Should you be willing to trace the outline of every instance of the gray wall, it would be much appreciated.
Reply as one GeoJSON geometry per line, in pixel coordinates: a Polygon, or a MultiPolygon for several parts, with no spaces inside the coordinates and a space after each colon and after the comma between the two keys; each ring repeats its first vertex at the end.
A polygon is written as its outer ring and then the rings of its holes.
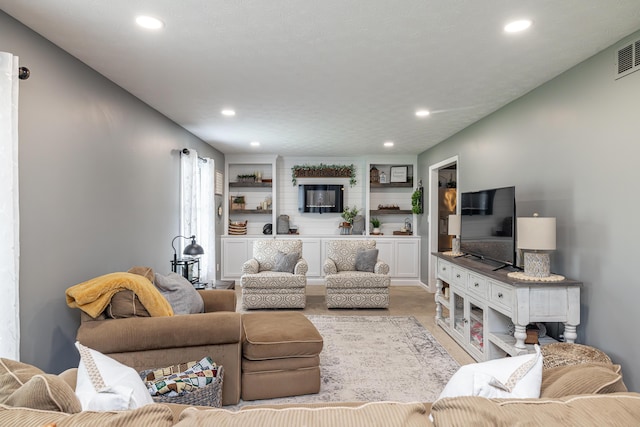
{"type": "MultiPolygon", "coordinates": [[[[636,391],[640,391],[640,343],[637,339],[637,326],[640,322],[640,289],[635,256],[639,254],[636,242],[640,241],[640,230],[634,216],[640,209],[640,201],[633,191],[640,181],[639,105],[640,71],[614,81],[614,52],[621,42],[612,46],[419,156],[419,168],[426,183],[429,166],[459,154],[459,186],[460,192],[515,184],[518,216],[529,216],[534,212],[557,217],[557,250],[552,256],[552,271],[584,282],[581,297],[581,319],[578,342],[600,348],[621,364],[627,386],[636,391]]],[[[425,246],[422,269],[426,274],[428,258],[425,246]]],[[[421,224],[421,235],[427,236],[427,224],[421,224]]],[[[640,39],[639,32],[624,41],[640,39]]]]}
{"type": "Polygon", "coordinates": [[[79,321],[79,310],[67,308],[64,291],[71,286],[96,276],[116,271],[125,271],[134,265],[147,265],[162,273],[169,272],[172,255],[171,240],[179,232],[179,150],[185,147],[196,149],[200,155],[214,158],[218,170],[224,171],[224,155],[217,151],[71,56],[0,11],[0,49],[20,56],[20,64],[31,68],[31,78],[20,83],[19,125],[20,141],[19,158],[21,242],[20,275],[21,360],[55,373],[78,364],[78,358],[73,344],[79,321]]]}

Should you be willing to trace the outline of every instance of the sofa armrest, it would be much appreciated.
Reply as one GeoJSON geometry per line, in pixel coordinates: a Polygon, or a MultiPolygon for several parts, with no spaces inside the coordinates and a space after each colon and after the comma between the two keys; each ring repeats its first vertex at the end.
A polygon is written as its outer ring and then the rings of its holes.
{"type": "Polygon", "coordinates": [[[236,294],[234,290],[214,290],[211,289],[207,290],[198,290],[198,291],[202,298],[204,303],[204,312],[206,313],[226,311],[234,312],[236,310],[237,300],[236,294]]]}
{"type": "Polygon", "coordinates": [[[77,333],[77,340],[82,344],[105,354],[151,350],[237,343],[242,341],[241,314],[233,312],[215,312],[173,316],[167,317],[153,317],[114,319],[81,323],[77,333]]]}
{"type": "Polygon", "coordinates": [[[251,258],[243,263],[241,271],[242,274],[257,274],[259,271],[259,264],[257,260],[253,258],[251,258]]]}
{"type": "Polygon", "coordinates": [[[323,264],[323,270],[325,274],[337,274],[337,267],[335,263],[331,258],[326,258],[323,264]]]}
{"type": "Polygon", "coordinates": [[[306,260],[302,258],[300,258],[296,264],[294,268],[294,274],[297,275],[305,275],[308,271],[308,264],[306,260]]]}
{"type": "Polygon", "coordinates": [[[389,267],[387,263],[383,261],[379,260],[375,263],[374,269],[374,273],[379,274],[389,274],[389,267]]]}

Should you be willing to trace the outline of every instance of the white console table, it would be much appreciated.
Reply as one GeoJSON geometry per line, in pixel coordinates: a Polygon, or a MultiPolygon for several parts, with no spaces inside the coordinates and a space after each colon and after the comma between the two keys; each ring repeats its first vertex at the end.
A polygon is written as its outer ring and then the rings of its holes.
{"type": "MultiPolygon", "coordinates": [[[[479,361],[494,359],[509,355],[513,356],[533,351],[533,346],[524,344],[527,324],[538,322],[561,322],[565,325],[564,334],[566,342],[574,342],[577,337],[576,329],[580,322],[580,293],[581,283],[573,280],[565,280],[557,282],[539,282],[511,279],[505,269],[494,271],[494,267],[477,260],[464,257],[452,257],[439,253],[433,253],[437,260],[437,290],[435,295],[436,309],[436,323],[458,342],[473,358],[479,361]]],[[[542,345],[555,341],[551,338],[543,338],[539,341],[542,345]]]]}

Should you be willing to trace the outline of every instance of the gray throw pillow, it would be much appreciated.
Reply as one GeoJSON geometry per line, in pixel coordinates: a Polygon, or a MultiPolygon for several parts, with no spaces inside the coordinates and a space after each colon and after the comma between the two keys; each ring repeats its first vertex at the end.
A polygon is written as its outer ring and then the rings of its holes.
{"type": "Polygon", "coordinates": [[[284,253],[279,250],[275,257],[275,263],[273,271],[282,272],[294,273],[295,266],[300,258],[300,254],[296,252],[284,253]]]}
{"type": "Polygon", "coordinates": [[[374,272],[374,268],[377,261],[378,253],[378,249],[361,249],[356,253],[356,258],[355,267],[357,271],[368,272],[374,272]]]}
{"type": "Polygon", "coordinates": [[[155,273],[155,284],[159,291],[167,300],[171,306],[175,314],[187,314],[200,313],[204,311],[204,303],[201,296],[190,282],[182,276],[172,272],[165,276],[155,273]]]}

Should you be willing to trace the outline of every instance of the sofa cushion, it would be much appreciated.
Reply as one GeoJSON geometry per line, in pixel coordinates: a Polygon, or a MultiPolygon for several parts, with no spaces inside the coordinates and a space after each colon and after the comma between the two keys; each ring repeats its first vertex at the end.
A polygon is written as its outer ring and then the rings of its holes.
{"type": "Polygon", "coordinates": [[[309,408],[262,408],[248,409],[236,412],[225,410],[199,410],[195,408],[188,408],[183,411],[176,426],[184,427],[191,426],[224,426],[228,427],[241,426],[277,427],[288,426],[348,426],[352,427],[391,426],[423,427],[431,426],[425,406],[420,403],[372,402],[354,406],[344,406],[309,408]]]}
{"type": "Polygon", "coordinates": [[[80,401],[83,410],[102,411],[125,410],[138,408],[154,402],[138,373],[134,370],[101,353],[75,342],[81,358],[77,373],[76,394],[80,401]]]}
{"type": "Polygon", "coordinates": [[[294,272],[295,266],[300,256],[299,252],[284,253],[279,250],[275,257],[275,263],[272,271],[279,272],[285,272],[293,274],[294,272]]]}
{"type": "Polygon", "coordinates": [[[104,312],[105,316],[113,319],[135,317],[151,317],[150,313],[149,313],[134,292],[130,290],[123,290],[114,294],[109,304],[104,312]]]}
{"type": "Polygon", "coordinates": [[[30,365],[8,359],[0,359],[0,403],[12,406],[17,406],[35,409],[74,413],[81,411],[81,406],[71,387],[61,378],[55,375],[47,374],[30,365]]]}
{"type": "Polygon", "coordinates": [[[460,397],[443,399],[433,403],[431,413],[436,426],[458,427],[475,426],[496,426],[500,427],[521,426],[578,426],[582,427],[625,426],[637,425],[640,418],[640,393],[614,393],[609,394],[570,396],[558,399],[489,399],[481,397],[460,397]]]}
{"type": "Polygon", "coordinates": [[[463,366],[454,374],[441,393],[439,399],[448,397],[467,396],[480,396],[492,398],[507,398],[511,397],[522,398],[537,398],[540,394],[543,362],[539,346],[535,345],[537,353],[491,360],[486,362],[471,364],[463,366]]]}
{"type": "Polygon", "coordinates": [[[571,395],[586,394],[601,394],[617,392],[626,392],[627,390],[622,378],[620,365],[594,364],[582,364],[580,365],[571,365],[554,367],[543,371],[540,397],[558,398],[571,395]]]}
{"type": "Polygon", "coordinates": [[[112,412],[96,412],[86,411],[74,414],[68,414],[59,412],[38,410],[27,408],[9,406],[0,404],[0,419],[3,426],[37,426],[54,425],[58,427],[80,427],[93,426],[108,427],[141,426],[168,427],[173,425],[173,418],[172,411],[168,406],[156,404],[133,410],[112,412]]]}
{"type": "Polygon", "coordinates": [[[155,285],[163,296],[167,299],[173,310],[174,314],[189,314],[202,313],[204,310],[204,303],[201,296],[190,282],[182,276],[176,273],[171,272],[166,276],[155,273],[155,285]]]}
{"type": "Polygon", "coordinates": [[[366,249],[360,248],[356,254],[355,265],[355,270],[363,272],[371,272],[373,273],[375,265],[377,261],[379,250],[377,249],[366,249]]]}

